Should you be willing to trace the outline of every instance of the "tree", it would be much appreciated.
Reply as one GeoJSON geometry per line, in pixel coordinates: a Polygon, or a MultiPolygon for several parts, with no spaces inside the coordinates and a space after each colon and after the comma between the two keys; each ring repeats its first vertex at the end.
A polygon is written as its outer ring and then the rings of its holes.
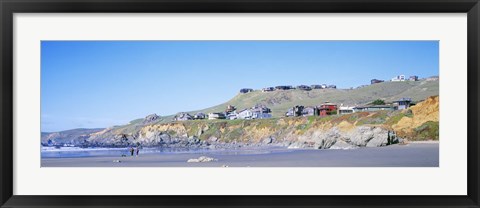
{"type": "Polygon", "coordinates": [[[385,105],[385,102],[383,100],[379,99],[378,99],[374,101],[370,104],[377,105],[385,105]]]}

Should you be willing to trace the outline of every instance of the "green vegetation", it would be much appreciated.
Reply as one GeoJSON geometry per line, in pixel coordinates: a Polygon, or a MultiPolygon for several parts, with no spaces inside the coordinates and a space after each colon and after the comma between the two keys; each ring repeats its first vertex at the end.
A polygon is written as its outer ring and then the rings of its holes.
{"type": "Polygon", "coordinates": [[[385,105],[385,101],[380,99],[377,99],[370,104],[374,105],[385,105]]]}
{"type": "Polygon", "coordinates": [[[177,132],[172,130],[168,130],[170,131],[167,131],[167,135],[168,134],[171,136],[176,136],[177,134],[177,132]]]}
{"type": "Polygon", "coordinates": [[[386,120],[385,124],[390,125],[390,126],[398,123],[403,117],[407,117],[411,118],[413,117],[413,113],[411,109],[407,109],[409,110],[400,111],[396,111],[392,112],[388,119],[386,120]]]}
{"type": "Polygon", "coordinates": [[[359,119],[356,125],[374,124],[384,124],[388,117],[388,112],[386,111],[377,111],[369,116],[359,119]]]}
{"type": "Polygon", "coordinates": [[[342,121],[346,121],[353,124],[354,123],[359,120],[359,119],[367,116],[371,114],[368,112],[358,112],[356,113],[348,114],[337,116],[328,116],[324,118],[326,118],[330,117],[332,121],[333,124],[338,124],[342,122],[342,121]]]}
{"type": "Polygon", "coordinates": [[[407,111],[403,114],[407,117],[412,118],[413,117],[413,113],[411,109],[410,109],[406,110],[407,111]]]}
{"type": "Polygon", "coordinates": [[[272,128],[276,129],[276,123],[278,119],[259,119],[261,120],[257,120],[257,122],[255,123],[257,123],[256,127],[257,129],[268,128],[272,128]]]}
{"type": "Polygon", "coordinates": [[[403,113],[399,113],[397,114],[396,114],[390,117],[386,122],[386,124],[392,125],[397,124],[404,116],[405,118],[405,114],[403,113]]]}
{"type": "Polygon", "coordinates": [[[129,122],[131,124],[141,124],[142,123],[144,119],[142,118],[138,119],[136,119],[129,122]]]}
{"type": "Polygon", "coordinates": [[[226,141],[230,142],[236,140],[237,140],[242,137],[243,133],[244,135],[244,130],[241,128],[237,128],[233,129],[233,130],[226,133],[223,138],[225,142],[226,141]]]}
{"type": "Polygon", "coordinates": [[[412,139],[417,140],[438,140],[439,138],[439,122],[427,121],[429,122],[426,122],[420,126],[414,129],[414,132],[415,134],[412,139]]]}
{"type": "Polygon", "coordinates": [[[187,124],[188,123],[184,124],[187,126],[187,134],[190,136],[194,135],[196,136],[201,129],[199,123],[189,123],[187,124]]]}

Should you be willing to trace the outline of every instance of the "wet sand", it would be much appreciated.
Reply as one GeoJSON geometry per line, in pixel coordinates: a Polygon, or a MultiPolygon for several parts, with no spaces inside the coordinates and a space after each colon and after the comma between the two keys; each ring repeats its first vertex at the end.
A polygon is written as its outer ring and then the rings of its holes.
{"type": "Polygon", "coordinates": [[[366,148],[362,148],[346,150],[328,150],[286,149],[280,149],[265,151],[219,151],[187,153],[161,154],[142,154],[138,157],[104,156],[91,157],[53,158],[42,158],[41,163],[42,167],[220,167],[224,166],[233,167],[439,167],[439,143],[434,142],[430,143],[426,143],[412,143],[405,145],[393,145],[385,147],[366,148]],[[188,159],[201,157],[200,156],[214,157],[217,161],[198,163],[186,163],[188,159]],[[119,159],[122,162],[112,162],[119,159]]]}

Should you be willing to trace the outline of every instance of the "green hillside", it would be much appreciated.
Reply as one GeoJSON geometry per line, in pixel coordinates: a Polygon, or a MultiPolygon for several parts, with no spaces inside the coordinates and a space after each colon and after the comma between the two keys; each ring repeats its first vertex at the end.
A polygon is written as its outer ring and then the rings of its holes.
{"type": "Polygon", "coordinates": [[[224,111],[227,105],[233,105],[240,109],[249,108],[256,104],[262,104],[272,109],[272,115],[275,117],[283,116],[287,109],[295,105],[316,106],[326,102],[348,105],[350,106],[367,104],[376,99],[381,99],[387,102],[392,102],[404,97],[408,97],[417,102],[425,99],[430,96],[439,95],[439,82],[438,81],[416,81],[394,82],[388,82],[365,86],[360,88],[352,89],[314,89],[310,91],[305,91],[296,89],[294,90],[263,92],[260,90],[244,94],[240,93],[230,100],[222,104],[209,108],[200,110],[194,112],[202,112],[206,113],[215,112],[220,112],[224,111]]]}
{"type": "MultiPolygon", "coordinates": [[[[310,91],[297,90],[283,90],[268,92],[263,92],[259,90],[244,94],[240,93],[227,102],[209,108],[188,112],[192,114],[199,112],[207,113],[216,112],[223,112],[227,105],[233,105],[240,109],[249,108],[257,104],[261,104],[265,105],[271,109],[273,117],[282,117],[288,109],[295,105],[314,106],[319,105],[327,101],[332,103],[348,105],[350,106],[367,104],[377,99],[381,99],[387,102],[392,102],[404,97],[409,97],[415,102],[423,100],[430,96],[439,95],[439,80],[430,81],[421,80],[419,81],[391,82],[387,82],[370,85],[353,89],[314,89],[310,91]]],[[[117,132],[130,132],[135,129],[141,128],[143,119],[136,119],[126,125],[116,126],[117,132]]],[[[174,115],[161,116],[157,121],[151,124],[171,122],[174,115]]]]}

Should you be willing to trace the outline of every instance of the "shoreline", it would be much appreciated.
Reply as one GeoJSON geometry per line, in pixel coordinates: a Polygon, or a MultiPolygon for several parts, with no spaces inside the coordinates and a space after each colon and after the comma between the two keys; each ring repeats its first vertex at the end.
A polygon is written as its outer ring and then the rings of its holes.
{"type": "Polygon", "coordinates": [[[83,157],[42,158],[41,163],[41,167],[125,167],[238,167],[439,167],[439,143],[409,143],[405,145],[393,145],[382,147],[368,147],[344,150],[342,149],[324,149],[320,150],[312,149],[279,149],[251,151],[241,150],[232,151],[227,150],[170,154],[160,153],[152,153],[140,154],[139,157],[122,157],[117,155],[105,156],[83,157]],[[202,156],[206,156],[216,159],[216,161],[206,162],[187,163],[187,160],[198,158],[202,156]]]}
{"type": "Polygon", "coordinates": [[[407,143],[420,144],[439,144],[439,141],[430,140],[428,141],[408,141],[405,143],[409,144],[407,143]]]}

